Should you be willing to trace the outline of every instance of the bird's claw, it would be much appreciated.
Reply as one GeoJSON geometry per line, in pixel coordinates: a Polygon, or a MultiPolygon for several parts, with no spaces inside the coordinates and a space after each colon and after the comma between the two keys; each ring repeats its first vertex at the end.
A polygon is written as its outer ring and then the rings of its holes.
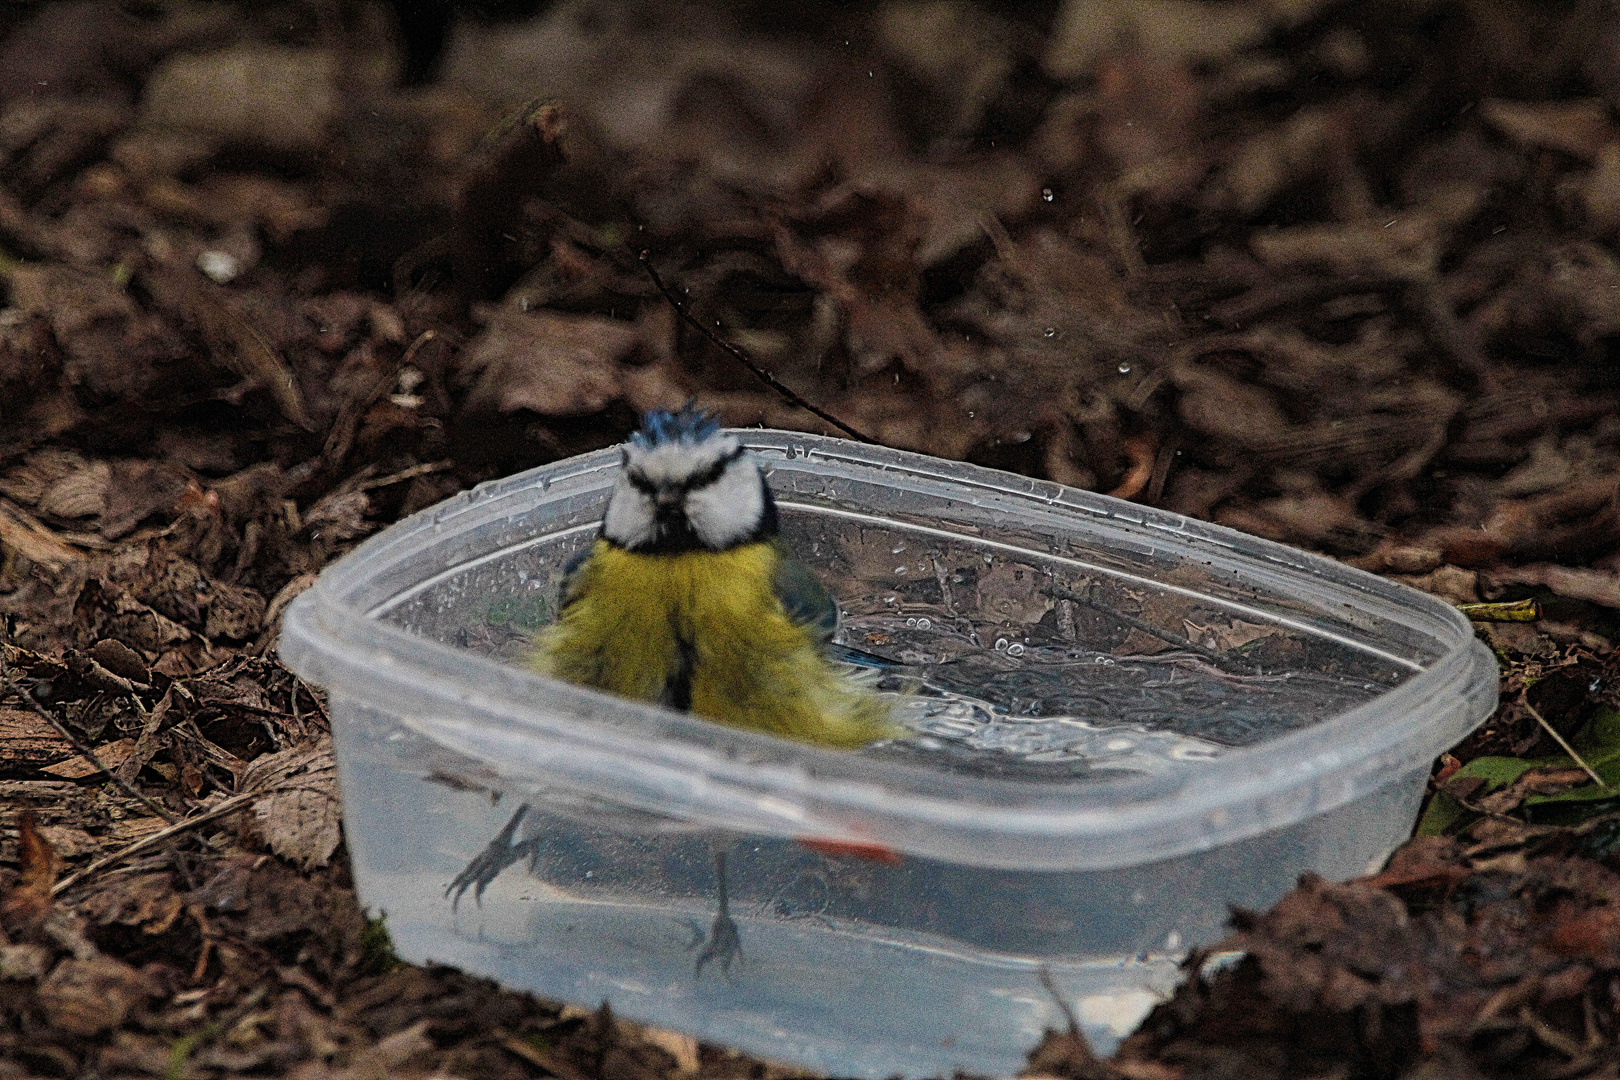
{"type": "Polygon", "coordinates": [[[447,887],[444,895],[452,900],[452,911],[457,910],[460,900],[470,888],[474,892],[475,904],[481,905],[481,897],[486,888],[507,867],[527,857],[533,860],[538,850],[539,836],[513,844],[512,838],[529,808],[526,804],[520,807],[511,819],[477,856],[460,871],[447,887]]]}
{"type": "Polygon", "coordinates": [[[727,913],[723,911],[717,914],[706,937],[700,934],[691,946],[695,948],[700,942],[704,945],[696,960],[696,975],[701,976],[704,966],[711,961],[717,962],[722,974],[729,975],[732,963],[742,958],[739,928],[727,913]]]}
{"type": "Polygon", "coordinates": [[[741,959],[742,953],[739,928],[729,914],[729,891],[727,885],[726,853],[723,846],[714,852],[714,865],[716,880],[717,907],[715,916],[706,939],[697,926],[693,926],[694,938],[689,948],[703,947],[696,959],[695,977],[700,977],[705,965],[711,961],[717,962],[723,974],[729,976],[732,963],[741,959]]]}

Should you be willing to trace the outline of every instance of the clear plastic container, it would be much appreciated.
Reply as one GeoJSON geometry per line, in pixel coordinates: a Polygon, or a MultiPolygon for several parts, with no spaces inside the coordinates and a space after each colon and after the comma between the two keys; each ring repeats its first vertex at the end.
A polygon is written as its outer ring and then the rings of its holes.
{"type": "Polygon", "coordinates": [[[1460,613],[1434,598],[1309,554],[1135,504],[973,466],[799,433],[739,431],[763,461],[792,547],[824,576],[845,610],[845,640],[903,663],[923,681],[898,702],[909,737],[849,754],[736,730],[541,678],[515,663],[533,630],[552,618],[561,566],[592,540],[620,459],[614,448],[480,486],[387,530],[332,567],[289,608],[279,650],[288,666],[329,691],[354,873],[364,904],[383,913],[402,958],[451,964],[545,996],[615,1011],[765,1056],[847,1076],[1010,1075],[1061,1012],[1043,983],[1043,968],[1106,1050],[1177,980],[1176,961],[1220,935],[1230,907],[1265,908],[1307,871],[1341,879],[1374,869],[1410,832],[1432,758],[1486,719],[1496,702],[1496,665],[1460,613]],[[479,904],[446,899],[447,885],[524,803],[520,832],[534,855],[495,878],[479,904]],[[740,928],[743,955],[730,972],[696,971],[694,947],[715,913],[715,850],[727,850],[730,909],[740,928]]]}

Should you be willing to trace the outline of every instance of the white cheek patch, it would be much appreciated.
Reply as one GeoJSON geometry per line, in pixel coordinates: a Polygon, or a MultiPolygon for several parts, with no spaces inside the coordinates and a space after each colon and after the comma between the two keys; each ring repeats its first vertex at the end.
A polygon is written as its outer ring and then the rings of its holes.
{"type": "Polygon", "coordinates": [[[730,463],[715,482],[688,494],[685,503],[686,517],[695,535],[705,547],[720,550],[745,540],[756,531],[765,510],[765,496],[762,477],[752,459],[744,457],[730,463]]]}
{"type": "Polygon", "coordinates": [[[603,524],[603,537],[622,547],[631,548],[650,543],[656,538],[656,514],[652,499],[633,485],[626,474],[620,473],[611,494],[603,524]]]}

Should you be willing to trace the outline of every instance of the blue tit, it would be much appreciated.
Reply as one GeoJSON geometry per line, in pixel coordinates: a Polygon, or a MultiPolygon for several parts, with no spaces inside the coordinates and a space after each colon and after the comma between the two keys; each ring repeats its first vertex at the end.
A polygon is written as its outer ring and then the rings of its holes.
{"type": "Polygon", "coordinates": [[[708,414],[688,407],[677,413],[651,412],[623,448],[623,468],[612,490],[599,536],[570,568],[562,586],[559,619],[537,636],[533,669],[574,683],[694,713],[711,720],[827,747],[856,748],[887,735],[887,709],[876,695],[847,681],[829,661],[827,650],[838,621],[836,603],[816,576],[795,557],[779,536],[777,508],[756,460],[708,414]]]}
{"type": "MultiPolygon", "coordinates": [[[[828,655],[881,667],[888,662],[831,644],[838,622],[838,607],[818,578],[795,557],[780,537],[777,508],[758,465],[735,435],[722,432],[714,418],[689,407],[677,413],[651,412],[623,447],[623,468],[611,492],[599,536],[565,572],[557,622],[538,633],[530,663],[535,670],[573,683],[694,713],[710,720],[827,747],[856,748],[889,735],[888,709],[877,695],[844,679],[828,655]]],[[[516,838],[529,807],[525,805],[445,890],[456,902],[471,888],[476,900],[503,869],[523,858],[536,859],[542,837],[516,838]]],[[[718,907],[710,931],[697,930],[697,973],[713,960],[726,972],[742,952],[739,931],[729,914],[726,866],[727,836],[713,837],[718,907]]]]}

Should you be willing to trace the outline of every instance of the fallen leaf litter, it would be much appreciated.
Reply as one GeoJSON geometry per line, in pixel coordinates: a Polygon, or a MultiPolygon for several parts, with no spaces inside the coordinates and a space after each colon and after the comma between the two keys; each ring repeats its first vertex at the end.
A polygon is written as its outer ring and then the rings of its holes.
{"type": "Polygon", "coordinates": [[[374,531],[479,480],[619,440],[639,410],[697,398],[732,422],[829,430],[682,323],[640,267],[641,251],[693,317],[814,405],[881,441],[1117,493],[1329,553],[1467,605],[1505,666],[1500,711],[1438,771],[1424,835],[1360,883],[1305,882],[1270,912],[1239,914],[1223,951],[1247,957],[1191,980],[1106,1062],[1060,1032],[1031,1059],[1033,1073],[1074,1077],[1609,1076],[1620,1062],[1620,823],[1605,784],[1620,782],[1614,648],[1620,590],[1620,394],[1608,370],[1620,328],[1620,125],[1614,13],[1540,5],[1061,3],[1025,13],[957,0],[825,8],[786,28],[738,6],[635,18],[633,5],[581,0],[503,23],[456,14],[443,41],[371,4],[335,17],[317,5],[13,5],[0,14],[0,600],[8,678],[0,724],[0,1068],[5,1074],[662,1077],[791,1075],[680,1036],[537,1002],[450,971],[397,965],[346,882],[323,703],[272,660],[278,616],[324,565],[374,531]],[[1536,601],[1526,622],[1500,605],[1536,601]]]}

